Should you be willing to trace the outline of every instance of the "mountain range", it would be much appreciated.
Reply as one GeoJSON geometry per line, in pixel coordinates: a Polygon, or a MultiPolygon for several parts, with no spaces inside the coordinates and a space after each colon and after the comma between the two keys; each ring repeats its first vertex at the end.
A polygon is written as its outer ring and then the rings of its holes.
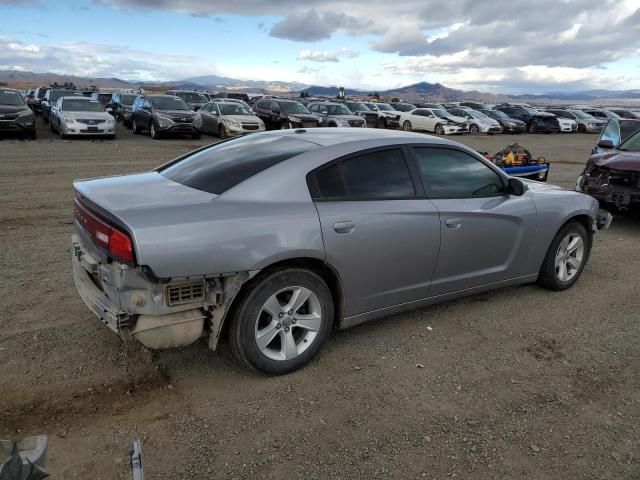
{"type": "MultiPolygon", "coordinates": [[[[98,88],[120,88],[133,89],[142,88],[203,90],[204,91],[229,91],[280,94],[305,92],[313,96],[335,96],[338,92],[338,86],[326,86],[308,85],[298,82],[249,80],[243,80],[213,75],[192,77],[176,81],[150,82],[129,81],[117,78],[96,78],[50,73],[40,73],[18,70],[0,70],[0,84],[25,88],[49,84],[71,82],[80,87],[94,86],[98,88]]],[[[555,91],[543,94],[522,94],[516,95],[498,94],[476,91],[464,91],[450,88],[438,83],[421,82],[397,88],[377,91],[381,98],[397,98],[409,101],[449,101],[472,100],[493,103],[516,100],[521,101],[554,102],[568,101],[621,103],[626,102],[640,103],[640,89],[630,90],[591,90],[572,92],[555,91]]],[[[347,96],[366,96],[375,92],[348,88],[344,90],[347,96]]]]}

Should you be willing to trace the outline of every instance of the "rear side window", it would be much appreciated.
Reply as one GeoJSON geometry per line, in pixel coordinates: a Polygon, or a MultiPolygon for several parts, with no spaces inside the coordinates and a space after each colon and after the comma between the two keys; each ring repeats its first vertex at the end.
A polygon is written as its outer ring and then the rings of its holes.
{"type": "Polygon", "coordinates": [[[315,184],[313,196],[318,199],[329,199],[364,200],[412,198],[416,195],[414,186],[402,152],[394,149],[374,152],[352,157],[332,165],[319,171],[315,175],[315,184]]]}
{"type": "Polygon", "coordinates": [[[253,135],[220,143],[157,169],[161,174],[171,180],[189,187],[214,194],[221,194],[240,183],[262,171],[288,159],[318,147],[316,144],[292,138],[272,135],[253,135]]]}
{"type": "Polygon", "coordinates": [[[503,183],[499,175],[492,169],[479,160],[466,153],[457,150],[438,148],[415,148],[414,150],[419,170],[430,198],[467,198],[501,196],[504,192],[503,183]]]}

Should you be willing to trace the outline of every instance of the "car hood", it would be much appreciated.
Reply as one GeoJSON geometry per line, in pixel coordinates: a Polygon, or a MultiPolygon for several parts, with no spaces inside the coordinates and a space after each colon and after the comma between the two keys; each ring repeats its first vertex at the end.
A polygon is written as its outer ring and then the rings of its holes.
{"type": "Polygon", "coordinates": [[[445,119],[452,122],[463,124],[467,122],[467,121],[465,118],[453,115],[450,115],[445,118],[445,119]]]}
{"type": "Polygon", "coordinates": [[[0,114],[11,114],[20,112],[28,109],[30,108],[26,105],[17,106],[7,105],[0,105],[0,114]]]}
{"type": "Polygon", "coordinates": [[[537,192],[560,191],[566,191],[568,190],[562,187],[544,182],[541,182],[520,177],[513,177],[517,178],[527,184],[529,190],[535,193],[537,192]]]}
{"type": "Polygon", "coordinates": [[[479,118],[475,119],[471,119],[470,121],[480,123],[485,125],[494,126],[500,126],[499,122],[497,120],[490,118],[479,118]]]}
{"type": "Polygon", "coordinates": [[[501,119],[502,121],[506,123],[510,123],[519,126],[525,126],[526,124],[526,123],[522,121],[517,119],[510,118],[508,119],[501,119]]]}
{"type": "Polygon", "coordinates": [[[357,115],[329,115],[329,118],[332,118],[338,120],[356,120],[360,121],[363,120],[361,116],[357,115]]]}
{"type": "Polygon", "coordinates": [[[64,111],[63,109],[62,113],[66,115],[64,116],[70,117],[74,119],[82,119],[105,120],[113,118],[109,113],[105,112],[84,112],[64,111]]]}
{"type": "Polygon", "coordinates": [[[174,117],[186,117],[191,118],[195,116],[195,112],[191,111],[179,110],[164,110],[156,109],[157,112],[174,117]]]}
{"type": "Polygon", "coordinates": [[[553,114],[548,112],[538,112],[533,115],[533,116],[538,117],[552,118],[556,118],[556,115],[553,114]]]}
{"type": "Polygon", "coordinates": [[[282,115],[288,117],[293,117],[298,118],[304,121],[318,121],[319,117],[315,115],[311,114],[292,114],[284,113],[283,111],[282,115]]]}
{"type": "Polygon", "coordinates": [[[259,124],[263,122],[256,116],[254,115],[221,115],[221,119],[235,121],[240,123],[245,122],[257,123],[259,124]]]}
{"type": "Polygon", "coordinates": [[[606,167],[618,170],[640,171],[640,152],[624,152],[617,150],[616,151],[596,154],[591,157],[591,161],[599,167],[606,166],[606,167]]]}

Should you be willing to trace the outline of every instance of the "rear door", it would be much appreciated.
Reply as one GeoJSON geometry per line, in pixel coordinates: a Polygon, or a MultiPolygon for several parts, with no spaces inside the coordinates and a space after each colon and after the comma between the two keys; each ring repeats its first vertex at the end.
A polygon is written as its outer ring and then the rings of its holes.
{"type": "Polygon", "coordinates": [[[503,178],[492,168],[479,159],[462,150],[440,147],[413,147],[413,151],[418,169],[428,196],[440,213],[441,247],[436,270],[432,282],[430,297],[446,294],[535,273],[528,271],[528,258],[534,242],[537,228],[537,212],[532,197],[526,193],[522,196],[507,195],[503,178]]]}
{"type": "Polygon", "coordinates": [[[394,147],[363,152],[338,160],[322,167],[309,176],[309,184],[320,218],[327,261],[340,272],[345,294],[345,317],[426,298],[440,247],[440,230],[438,213],[432,202],[423,197],[423,190],[415,172],[406,160],[403,149],[394,147]]]}

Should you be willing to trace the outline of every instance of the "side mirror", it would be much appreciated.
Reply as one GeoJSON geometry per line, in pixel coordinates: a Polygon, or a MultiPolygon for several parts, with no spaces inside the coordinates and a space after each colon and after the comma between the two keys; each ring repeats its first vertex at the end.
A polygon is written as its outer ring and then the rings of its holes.
{"type": "Polygon", "coordinates": [[[507,186],[507,193],[512,195],[521,196],[524,194],[527,189],[527,185],[521,180],[517,178],[509,178],[507,186]]]}
{"type": "Polygon", "coordinates": [[[106,112],[108,113],[112,113],[113,111],[113,109],[111,107],[107,107],[109,108],[106,108],[106,112]]]}
{"type": "Polygon", "coordinates": [[[274,114],[280,114],[280,110],[278,109],[273,109],[270,111],[274,114]]]}
{"type": "Polygon", "coordinates": [[[218,115],[218,111],[216,110],[211,110],[209,113],[213,114],[211,115],[216,115],[216,116],[218,115]]]}
{"type": "Polygon", "coordinates": [[[612,140],[604,139],[599,141],[598,140],[597,146],[601,148],[607,149],[611,149],[614,148],[614,145],[612,140]]]}

